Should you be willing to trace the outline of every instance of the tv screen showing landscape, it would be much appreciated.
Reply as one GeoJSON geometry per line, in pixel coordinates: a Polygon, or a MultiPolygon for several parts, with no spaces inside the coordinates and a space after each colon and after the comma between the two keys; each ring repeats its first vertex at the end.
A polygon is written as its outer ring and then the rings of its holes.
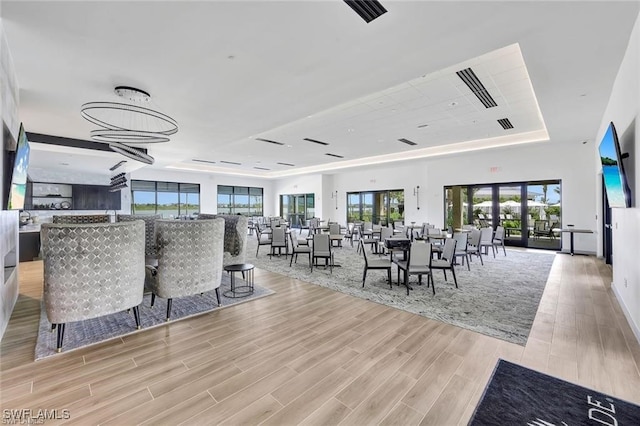
{"type": "Polygon", "coordinates": [[[30,149],[23,126],[21,125],[19,133],[15,159],[10,188],[8,204],[8,209],[24,209],[29,159],[30,149]]]}
{"type": "Polygon", "coordinates": [[[621,160],[621,155],[616,132],[614,125],[611,122],[600,144],[599,151],[601,159],[605,189],[610,207],[614,208],[619,207],[623,208],[630,206],[630,198],[628,192],[623,166],[621,160]]]}

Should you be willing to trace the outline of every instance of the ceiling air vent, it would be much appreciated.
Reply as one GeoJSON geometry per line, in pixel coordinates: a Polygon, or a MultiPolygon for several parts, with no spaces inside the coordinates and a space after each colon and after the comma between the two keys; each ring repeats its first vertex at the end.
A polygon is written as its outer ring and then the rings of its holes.
{"type": "Polygon", "coordinates": [[[293,167],[296,165],[288,163],[279,162],[276,164],[287,166],[293,167]]]}
{"type": "Polygon", "coordinates": [[[241,163],[228,161],[221,160],[220,163],[230,164],[235,165],[241,165],[241,163]]]}
{"type": "Polygon", "coordinates": [[[514,127],[508,118],[502,118],[504,119],[499,119],[497,120],[500,125],[501,125],[503,129],[507,130],[508,129],[513,129],[514,127]]]}
{"type": "Polygon", "coordinates": [[[409,145],[414,146],[418,144],[410,140],[403,138],[397,140],[399,141],[409,145]]]}
{"type": "Polygon", "coordinates": [[[469,88],[485,107],[485,108],[489,108],[497,106],[497,104],[487,90],[483,84],[477,77],[474,72],[471,68],[469,68],[455,72],[469,88]]]}
{"type": "Polygon", "coordinates": [[[254,167],[254,169],[263,170],[270,170],[272,169],[261,167],[256,167],[258,166],[254,167]]]}
{"type": "Polygon", "coordinates": [[[305,141],[307,141],[318,144],[322,145],[327,146],[330,144],[322,141],[321,141],[309,138],[304,138],[305,141]]]}
{"type": "Polygon", "coordinates": [[[428,124],[421,124],[423,125],[418,125],[417,128],[425,128],[429,126],[428,124]]]}
{"type": "Polygon", "coordinates": [[[215,161],[206,160],[196,159],[192,159],[193,162],[199,162],[204,163],[215,164],[215,161]]]}
{"type": "Polygon", "coordinates": [[[326,153],[325,155],[337,158],[344,158],[344,156],[330,153],[326,153]]]}
{"type": "Polygon", "coordinates": [[[283,146],[281,145],[285,145],[284,143],[267,139],[260,138],[256,138],[256,140],[261,141],[267,143],[278,145],[283,146]]]}
{"type": "Polygon", "coordinates": [[[356,13],[368,23],[372,21],[388,11],[376,0],[344,0],[346,4],[350,6],[356,13]]]}

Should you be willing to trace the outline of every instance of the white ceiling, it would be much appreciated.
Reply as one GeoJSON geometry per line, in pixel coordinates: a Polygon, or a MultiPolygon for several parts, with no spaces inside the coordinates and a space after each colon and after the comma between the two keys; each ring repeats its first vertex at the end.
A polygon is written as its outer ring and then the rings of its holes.
{"type": "MultiPolygon", "coordinates": [[[[151,93],[154,106],[177,120],[181,127],[169,143],[148,145],[149,153],[157,159],[153,169],[178,168],[273,177],[527,142],[577,143],[594,138],[639,8],[640,2],[507,2],[401,1],[381,0],[388,12],[368,25],[340,0],[323,1],[140,2],[3,2],[0,8],[20,87],[20,117],[27,131],[87,140],[94,126],[80,117],[79,107],[86,102],[116,100],[113,89],[117,85],[136,86],[151,93]],[[471,66],[499,105],[486,110],[454,72],[471,66]],[[505,132],[495,120],[508,117],[515,128],[505,132]],[[283,147],[256,141],[256,137],[281,141],[283,147]],[[308,143],[304,137],[329,142],[329,147],[308,143]],[[413,147],[397,141],[403,137],[418,143],[413,147]],[[239,165],[219,164],[220,160],[243,163],[239,165]],[[212,165],[191,161],[195,159],[214,161],[212,165]],[[325,153],[341,154],[345,159],[332,158],[325,153]]],[[[81,167],[77,156],[65,161],[64,152],[55,157],[34,154],[32,168],[81,167]]],[[[108,176],[112,157],[91,168],[108,176]]]]}

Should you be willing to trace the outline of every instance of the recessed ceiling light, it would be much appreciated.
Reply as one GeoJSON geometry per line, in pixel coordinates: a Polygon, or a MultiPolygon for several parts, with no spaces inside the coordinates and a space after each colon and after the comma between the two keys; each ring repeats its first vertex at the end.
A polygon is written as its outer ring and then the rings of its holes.
{"type": "Polygon", "coordinates": [[[454,107],[458,105],[458,103],[454,101],[452,102],[451,103],[450,101],[449,106],[454,107]]]}
{"type": "Polygon", "coordinates": [[[285,146],[288,148],[292,148],[292,145],[289,144],[285,146]]]}
{"type": "Polygon", "coordinates": [[[356,130],[352,128],[350,128],[346,131],[350,132],[354,132],[356,130]]]}
{"type": "Polygon", "coordinates": [[[587,144],[588,142],[588,140],[584,140],[583,139],[582,144],[587,144]]]}

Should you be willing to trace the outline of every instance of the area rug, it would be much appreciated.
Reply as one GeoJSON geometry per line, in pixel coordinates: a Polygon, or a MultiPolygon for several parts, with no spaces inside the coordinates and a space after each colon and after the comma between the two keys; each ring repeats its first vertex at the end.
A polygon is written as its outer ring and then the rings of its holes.
{"type": "MultiPolygon", "coordinates": [[[[447,273],[448,281],[444,280],[443,271],[435,271],[434,276],[436,295],[425,285],[417,286],[417,277],[411,277],[413,290],[408,297],[404,287],[395,284],[391,290],[386,280],[386,271],[368,270],[366,285],[362,288],[362,278],[364,263],[362,256],[346,242],[343,248],[334,248],[335,262],[342,267],[333,269],[333,273],[322,267],[310,272],[307,255],[298,256],[298,263],[289,268],[290,260],[283,256],[268,256],[268,246],[262,246],[256,258],[256,240],[253,236],[248,243],[247,259],[259,268],[289,276],[300,280],[424,316],[524,346],[526,342],[540,302],[555,255],[553,252],[532,252],[507,249],[507,257],[501,251],[494,259],[492,255],[484,256],[484,267],[475,257],[468,272],[466,266],[456,266],[459,289],[454,287],[451,273],[447,273]]],[[[394,265],[391,273],[396,283],[396,269],[394,265]]]]}
{"type": "MultiPolygon", "coordinates": [[[[156,298],[154,308],[150,307],[150,294],[146,294],[140,307],[141,330],[136,329],[133,313],[125,311],[89,320],[70,323],[66,324],[63,345],[63,353],[114,338],[142,331],[167,324],[165,320],[167,304],[166,299],[156,298]]],[[[254,293],[242,298],[231,298],[224,296],[224,292],[230,290],[230,280],[228,274],[223,274],[220,290],[222,307],[218,307],[215,291],[206,292],[202,294],[186,297],[173,299],[170,323],[197,315],[245,302],[273,294],[272,290],[254,284],[254,293]]],[[[38,335],[35,351],[35,361],[44,358],[57,354],[56,332],[51,332],[51,327],[42,304],[38,335]]],[[[236,286],[246,285],[241,277],[236,276],[236,286]]]]}
{"type": "Polygon", "coordinates": [[[540,426],[559,425],[638,425],[640,421],[640,406],[614,398],[608,395],[558,379],[500,359],[469,424],[473,426],[522,425],[540,426]]]}

